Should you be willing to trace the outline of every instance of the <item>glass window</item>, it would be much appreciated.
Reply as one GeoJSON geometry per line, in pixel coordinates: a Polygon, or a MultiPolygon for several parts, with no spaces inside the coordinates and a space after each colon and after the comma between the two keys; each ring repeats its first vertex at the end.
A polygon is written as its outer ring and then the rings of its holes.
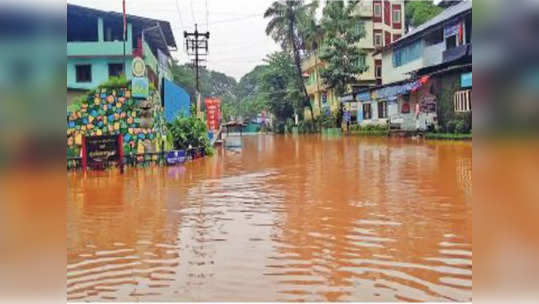
{"type": "Polygon", "coordinates": [[[360,55],[360,56],[357,63],[359,67],[366,65],[366,56],[364,55],[360,55]]]}
{"type": "Polygon", "coordinates": [[[382,15],[381,8],[381,3],[374,3],[374,16],[379,17],[383,16],[382,15]]]}
{"type": "Polygon", "coordinates": [[[393,12],[393,23],[401,23],[401,13],[400,9],[394,9],[393,12]]]}
{"type": "Polygon", "coordinates": [[[76,70],[76,82],[91,82],[92,80],[91,70],[91,66],[90,64],[87,64],[83,65],[77,65],[75,66],[76,70]]]}
{"type": "Polygon", "coordinates": [[[374,34],[374,44],[376,47],[380,47],[383,46],[383,42],[382,33],[378,32],[377,32],[375,33],[374,34]]]}
{"type": "Polygon", "coordinates": [[[454,36],[447,37],[446,40],[446,49],[451,49],[456,47],[457,45],[457,35],[452,35],[454,36]]]}
{"type": "Polygon", "coordinates": [[[394,50],[392,59],[394,68],[399,66],[404,65],[421,57],[423,50],[423,45],[421,41],[417,41],[411,44],[394,50]]]}
{"type": "Polygon", "coordinates": [[[387,101],[381,101],[377,103],[378,109],[378,118],[387,118],[387,101]]]}
{"type": "Polygon", "coordinates": [[[109,77],[115,76],[119,76],[124,73],[124,71],[123,64],[119,63],[112,63],[108,65],[109,75],[109,77]]]}
{"type": "Polygon", "coordinates": [[[367,120],[372,118],[371,108],[371,104],[369,103],[363,103],[363,118],[367,120]]]}

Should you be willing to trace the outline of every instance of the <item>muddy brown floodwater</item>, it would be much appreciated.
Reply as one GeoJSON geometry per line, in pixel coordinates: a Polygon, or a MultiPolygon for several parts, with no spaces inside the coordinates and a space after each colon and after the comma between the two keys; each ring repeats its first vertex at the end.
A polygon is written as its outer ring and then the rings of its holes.
{"type": "Polygon", "coordinates": [[[299,136],[256,135],[243,137],[243,149],[239,151],[219,150],[213,158],[200,159],[182,166],[129,169],[123,176],[114,171],[68,174],[68,234],[67,295],[70,301],[413,301],[471,301],[472,294],[472,144],[468,142],[442,142],[379,138],[299,136]]]}

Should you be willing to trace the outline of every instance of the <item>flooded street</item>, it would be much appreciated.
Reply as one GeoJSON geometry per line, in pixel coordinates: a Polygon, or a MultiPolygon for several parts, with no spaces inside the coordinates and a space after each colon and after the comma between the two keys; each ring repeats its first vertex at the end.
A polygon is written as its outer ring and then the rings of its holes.
{"type": "Polygon", "coordinates": [[[67,238],[67,294],[70,301],[406,301],[471,301],[472,294],[472,142],[443,142],[380,138],[256,135],[243,137],[243,149],[239,151],[218,150],[213,157],[194,161],[178,167],[128,168],[124,176],[115,171],[68,174],[67,238]]]}

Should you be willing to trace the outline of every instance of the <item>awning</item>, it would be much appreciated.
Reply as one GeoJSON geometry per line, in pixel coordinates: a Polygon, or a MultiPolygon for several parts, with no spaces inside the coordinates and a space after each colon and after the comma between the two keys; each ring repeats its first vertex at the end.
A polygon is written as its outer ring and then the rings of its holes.
{"type": "MultiPolygon", "coordinates": [[[[372,89],[358,93],[355,100],[362,102],[380,99],[391,101],[396,101],[397,97],[401,95],[407,94],[416,91],[429,81],[429,76],[422,76],[421,78],[414,81],[403,83],[396,85],[387,85],[383,87],[379,88],[372,89]]],[[[342,103],[354,101],[352,94],[348,94],[343,96],[338,100],[342,103]]]]}
{"type": "Polygon", "coordinates": [[[424,76],[419,79],[414,81],[399,85],[389,86],[379,89],[372,91],[371,94],[372,99],[387,99],[394,100],[397,96],[407,94],[410,92],[414,92],[429,81],[429,76],[424,76]]]}
{"type": "MultiPolygon", "coordinates": [[[[364,92],[363,92],[356,94],[355,102],[356,101],[367,101],[371,99],[370,92],[368,91],[364,92]]],[[[350,102],[354,101],[353,96],[352,94],[349,94],[342,96],[339,100],[341,103],[350,102]]]]}

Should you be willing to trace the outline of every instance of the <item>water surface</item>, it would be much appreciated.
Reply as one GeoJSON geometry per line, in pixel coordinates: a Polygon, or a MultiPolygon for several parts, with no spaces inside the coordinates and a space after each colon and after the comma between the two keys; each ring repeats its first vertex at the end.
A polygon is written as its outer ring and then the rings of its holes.
{"type": "Polygon", "coordinates": [[[347,137],[336,138],[259,135],[244,136],[242,151],[219,150],[214,157],[199,160],[177,167],[129,169],[123,176],[114,171],[82,173],[71,173],[68,177],[68,243],[67,296],[72,301],[395,301],[470,301],[472,297],[472,145],[467,142],[442,142],[401,139],[347,137]]]}

